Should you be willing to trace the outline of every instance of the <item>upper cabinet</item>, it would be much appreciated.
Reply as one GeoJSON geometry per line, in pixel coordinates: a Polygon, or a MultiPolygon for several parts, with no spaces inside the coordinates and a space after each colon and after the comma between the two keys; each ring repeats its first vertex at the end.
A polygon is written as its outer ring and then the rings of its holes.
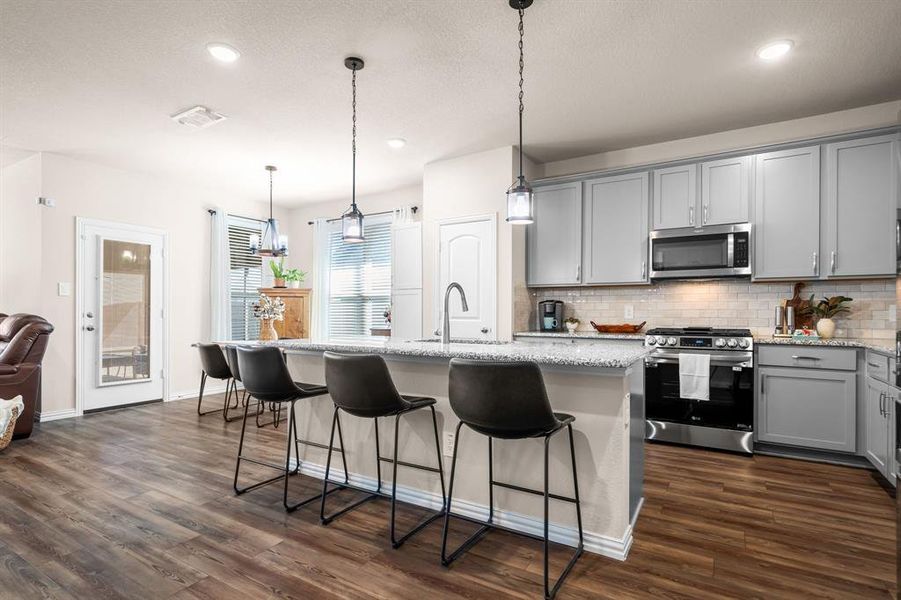
{"type": "Polygon", "coordinates": [[[573,183],[537,188],[534,192],[534,222],[527,227],[527,284],[534,286],[572,285],[581,283],[582,245],[582,183],[573,183]]]}
{"type": "Polygon", "coordinates": [[[584,181],[584,234],[583,263],[585,271],[583,281],[589,284],[610,284],[643,283],[648,281],[648,264],[647,260],[648,240],[649,173],[643,172],[584,181]]]}
{"type": "Polygon", "coordinates": [[[751,157],[739,157],[653,170],[652,228],[656,230],[741,223],[747,222],[749,218],[749,200],[751,157]],[[700,171],[700,187],[696,180],[700,171]]]}
{"type": "Polygon", "coordinates": [[[697,166],[693,164],[661,169],[653,171],[653,229],[657,230],[689,227],[700,225],[696,218],[697,210],[697,189],[696,180],[697,166]]]}
{"type": "Polygon", "coordinates": [[[814,278],[819,274],[820,172],[820,150],[818,146],[760,154],[756,156],[754,243],[754,278],[814,278]]]}
{"type": "Polygon", "coordinates": [[[751,157],[738,157],[701,163],[701,196],[700,225],[717,225],[749,222],[749,196],[751,157]]]}
{"type": "Polygon", "coordinates": [[[824,247],[829,263],[826,272],[827,277],[874,276],[894,276],[896,269],[895,233],[899,195],[898,168],[899,156],[899,143],[897,134],[849,141],[826,145],[824,210],[826,215],[824,247]]]}

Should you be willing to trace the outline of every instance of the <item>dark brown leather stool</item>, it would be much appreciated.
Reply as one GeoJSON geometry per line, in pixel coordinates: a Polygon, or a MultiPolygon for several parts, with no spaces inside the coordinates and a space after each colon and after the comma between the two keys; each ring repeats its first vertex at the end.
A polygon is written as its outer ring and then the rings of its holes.
{"type": "Polygon", "coordinates": [[[491,529],[500,529],[542,541],[544,546],[544,591],[546,599],[553,598],[583,551],[584,543],[572,427],[574,416],[552,412],[539,366],[532,362],[499,362],[468,360],[455,358],[450,361],[449,396],[451,407],[460,420],[456,428],[456,434],[441,551],[442,563],[448,566],[474,545],[491,529]],[[483,526],[448,556],[446,549],[457,455],[460,444],[460,429],[465,424],[469,428],[488,437],[489,487],[489,515],[487,523],[461,515],[452,516],[483,526]],[[544,490],[540,491],[494,480],[492,448],[494,438],[514,440],[532,438],[544,438],[544,490]],[[544,496],[544,536],[537,536],[513,530],[494,524],[493,490],[494,486],[544,496]],[[549,543],[549,502],[550,498],[575,504],[579,536],[578,546],[562,573],[551,588],[549,585],[548,569],[549,543]],[[550,493],[548,467],[549,443],[554,434],[568,429],[574,491],[573,498],[550,493]]]}
{"type": "Polygon", "coordinates": [[[393,471],[389,533],[392,546],[396,549],[409,538],[445,513],[446,499],[440,443],[434,406],[436,402],[434,398],[400,395],[396,389],[385,362],[381,356],[360,354],[350,355],[324,352],[326,383],[335,406],[329,446],[331,447],[337,425],[340,434],[339,412],[343,411],[354,416],[373,419],[375,430],[375,451],[378,483],[375,490],[348,485],[344,487],[368,493],[366,497],[327,516],[325,512],[325,496],[329,481],[331,449],[328,454],[320,512],[320,522],[326,525],[339,516],[371,500],[389,496],[382,491],[381,476],[381,465],[382,461],[392,463],[393,471]],[[397,478],[398,465],[437,473],[440,479],[442,494],[442,507],[438,513],[428,516],[405,534],[398,538],[395,529],[397,478]],[[434,430],[437,468],[397,460],[400,416],[422,408],[430,408],[434,430]],[[380,456],[378,417],[395,417],[393,458],[380,456]]]}

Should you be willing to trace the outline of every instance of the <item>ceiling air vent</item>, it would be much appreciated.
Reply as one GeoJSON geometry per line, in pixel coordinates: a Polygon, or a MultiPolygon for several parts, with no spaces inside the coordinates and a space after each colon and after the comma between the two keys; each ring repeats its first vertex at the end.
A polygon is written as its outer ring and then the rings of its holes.
{"type": "Polygon", "coordinates": [[[203,106],[199,105],[171,116],[172,119],[178,123],[193,129],[200,129],[205,128],[225,120],[226,116],[211,110],[203,106]]]}

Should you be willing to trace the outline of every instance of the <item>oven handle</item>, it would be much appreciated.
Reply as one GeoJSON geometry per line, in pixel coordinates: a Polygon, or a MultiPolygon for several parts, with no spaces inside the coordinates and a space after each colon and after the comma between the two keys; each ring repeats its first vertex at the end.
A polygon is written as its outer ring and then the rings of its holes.
{"type": "MultiPolygon", "coordinates": [[[[737,366],[749,368],[753,367],[752,358],[748,356],[732,358],[718,357],[711,356],[710,366],[737,366]]],[[[646,364],[679,364],[679,357],[665,356],[656,355],[658,356],[648,356],[645,360],[646,364]]]]}

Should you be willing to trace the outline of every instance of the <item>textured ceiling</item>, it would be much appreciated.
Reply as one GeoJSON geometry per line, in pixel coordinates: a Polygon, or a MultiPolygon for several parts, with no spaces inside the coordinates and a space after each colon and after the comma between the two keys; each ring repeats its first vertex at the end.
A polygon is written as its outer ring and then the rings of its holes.
{"type": "MultiPolygon", "coordinates": [[[[276,200],[289,204],[347,196],[350,180],[350,73],[342,66],[345,55],[358,53],[367,63],[358,77],[359,131],[358,190],[365,194],[417,182],[427,161],[516,143],[516,15],[503,0],[406,0],[352,1],[0,0],[0,140],[6,146],[63,153],[128,169],[180,178],[256,198],[266,194],[265,163],[277,164],[276,200]],[[199,103],[230,116],[228,121],[205,130],[189,131],[169,121],[168,115],[199,103]],[[228,66],[215,62],[204,50],[208,41],[226,41],[241,50],[241,60],[228,66]],[[395,135],[409,140],[403,151],[390,150],[383,141],[395,135]]],[[[901,1],[777,1],[537,0],[526,14],[526,152],[540,162],[810,115],[901,98],[901,1]],[[796,48],[783,63],[763,64],[753,56],[758,45],[775,38],[793,38],[796,48]]]]}

